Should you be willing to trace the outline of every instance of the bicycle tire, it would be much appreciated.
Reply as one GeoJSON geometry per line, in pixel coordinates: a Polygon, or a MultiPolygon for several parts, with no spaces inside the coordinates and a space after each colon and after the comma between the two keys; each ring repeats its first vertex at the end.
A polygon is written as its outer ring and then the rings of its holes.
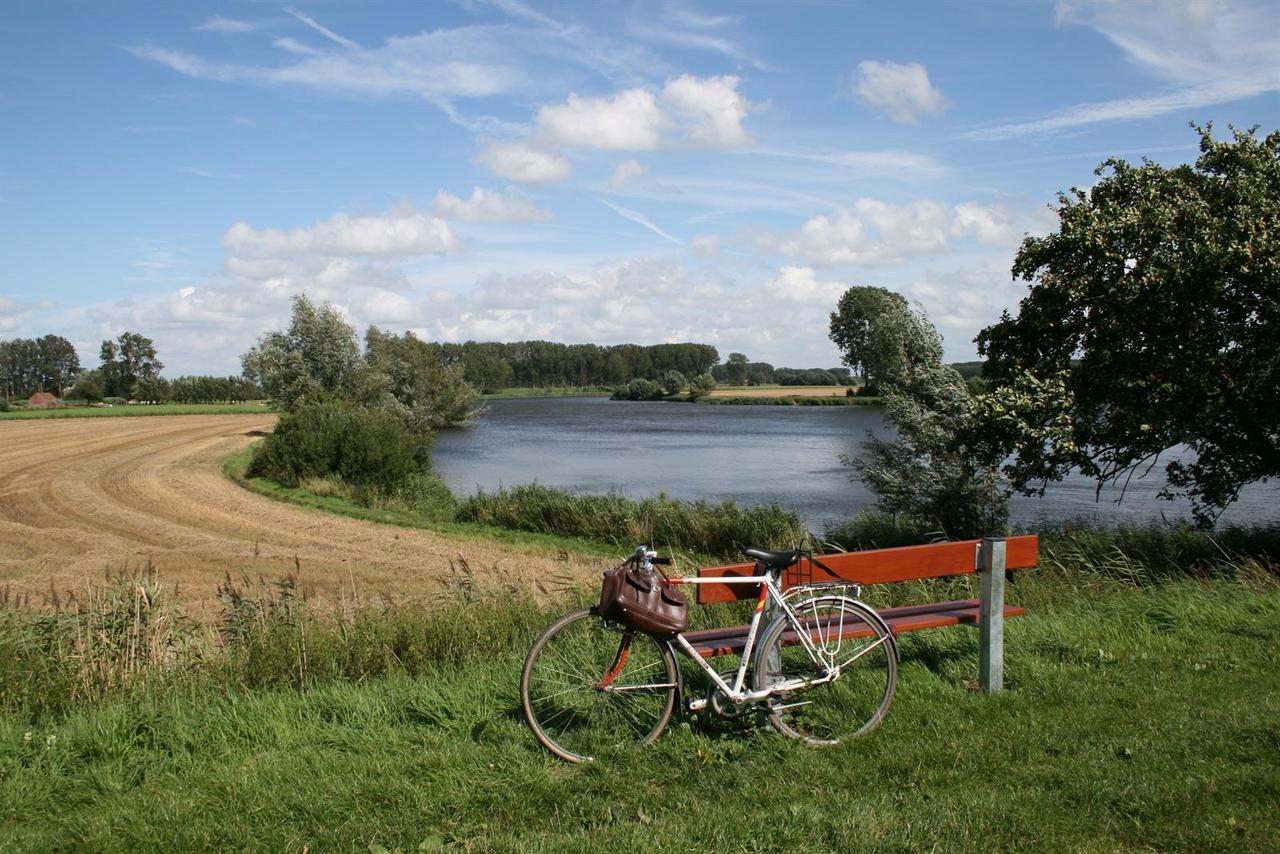
{"type": "Polygon", "coordinates": [[[869,606],[849,597],[819,596],[795,604],[792,609],[808,628],[822,662],[814,661],[785,615],[772,622],[761,637],[752,684],[759,691],[786,680],[821,677],[829,663],[841,665],[839,677],[833,681],[795,689],[765,701],[764,707],[769,724],[782,734],[816,746],[833,745],[867,733],[879,726],[891,705],[896,687],[897,651],[893,635],[869,606]]]}
{"type": "Polygon", "coordinates": [[[519,682],[522,713],[538,741],[555,755],[570,762],[590,761],[606,753],[649,744],[659,736],[674,713],[679,681],[678,665],[669,644],[643,632],[608,625],[587,608],[561,617],[538,638],[526,659],[519,682]],[[619,661],[625,638],[629,638],[626,657],[619,661]],[[600,686],[612,671],[613,678],[605,689],[600,686]]]}

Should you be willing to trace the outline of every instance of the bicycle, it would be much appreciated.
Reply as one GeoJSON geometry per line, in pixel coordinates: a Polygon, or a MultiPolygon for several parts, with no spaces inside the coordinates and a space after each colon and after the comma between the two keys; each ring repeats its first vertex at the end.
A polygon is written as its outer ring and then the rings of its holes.
{"type": "MultiPolygon", "coordinates": [[[[675,585],[722,584],[758,585],[759,593],[737,671],[720,674],[700,656],[682,632],[660,637],[600,618],[591,607],[566,614],[548,627],[532,647],[522,670],[520,692],[523,715],[540,743],[557,756],[571,762],[589,761],[606,752],[649,744],[660,736],[679,705],[691,712],[707,710],[729,720],[754,711],[782,734],[820,747],[868,733],[881,723],[893,699],[898,658],[895,638],[882,617],[859,599],[860,587],[846,582],[823,582],[798,585],[782,593],[781,572],[804,557],[822,566],[802,550],[776,551],[748,549],[744,553],[755,560],[757,574],[743,577],[671,578],[675,585]],[[675,650],[693,660],[710,682],[705,696],[689,698],[675,650]],[[761,632],[765,612],[778,614],[761,632]]],[[[625,561],[650,574],[671,562],[642,545],[625,561]]]]}

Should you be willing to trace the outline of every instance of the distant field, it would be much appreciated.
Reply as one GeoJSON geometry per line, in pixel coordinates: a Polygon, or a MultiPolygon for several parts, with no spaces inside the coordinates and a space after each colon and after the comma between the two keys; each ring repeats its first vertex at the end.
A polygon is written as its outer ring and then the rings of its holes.
{"type": "Polygon", "coordinates": [[[791,397],[795,396],[814,397],[846,396],[849,386],[785,386],[774,384],[768,384],[759,386],[718,388],[706,395],[712,397],[791,397]]]}
{"type": "Polygon", "coordinates": [[[271,412],[266,404],[258,401],[234,404],[193,404],[125,405],[94,407],[90,406],[73,406],[43,410],[17,410],[0,414],[0,420],[49,419],[70,418],[187,415],[256,414],[271,412]]]}

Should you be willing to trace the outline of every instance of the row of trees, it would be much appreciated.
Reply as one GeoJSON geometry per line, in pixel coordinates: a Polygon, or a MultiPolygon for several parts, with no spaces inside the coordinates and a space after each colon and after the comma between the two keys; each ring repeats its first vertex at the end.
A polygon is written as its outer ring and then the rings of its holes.
{"type": "Polygon", "coordinates": [[[1103,487],[1151,472],[1173,449],[1190,449],[1190,458],[1166,461],[1164,498],[1190,497],[1197,520],[1210,525],[1246,485],[1280,476],[1280,132],[1234,131],[1231,141],[1214,140],[1210,128],[1198,128],[1201,154],[1195,163],[1168,169],[1147,161],[1137,166],[1112,158],[1098,167],[1093,188],[1059,195],[1057,230],[1044,237],[1026,237],[1014,260],[1013,273],[1032,283],[1015,316],[1008,313],[977,336],[985,385],[972,394],[957,371],[942,364],[940,338],[926,316],[899,295],[877,287],[851,287],[831,315],[830,332],[849,367],[881,386],[898,437],[890,441],[871,439],[863,456],[845,461],[876,494],[880,508],[926,520],[952,536],[997,532],[1005,523],[1008,493],[1043,494],[1047,484],[1079,470],[1103,487]]]}
{"type": "Polygon", "coordinates": [[[471,341],[460,344],[432,342],[423,344],[440,365],[461,366],[466,380],[485,393],[509,387],[618,386],[637,378],[659,381],[668,371],[676,371],[686,376],[697,376],[708,372],[720,359],[714,346],[691,343],[661,344],[648,346],[628,344],[609,346],[590,344],[565,344],[536,340],[504,343],[471,341]]]}
{"type": "Polygon", "coordinates": [[[109,398],[132,399],[148,404],[175,403],[206,404],[243,402],[263,398],[262,392],[254,382],[242,376],[218,377],[214,376],[181,376],[170,380],[163,377],[146,378],[137,381],[131,398],[121,398],[117,395],[107,394],[101,370],[83,372],[67,398],[94,403],[109,398]]]}
{"type": "Polygon", "coordinates": [[[37,392],[48,392],[58,395],[73,383],[81,371],[79,357],[73,345],[63,337],[51,334],[34,339],[17,338],[0,342],[0,380],[5,398],[26,398],[37,392]]]}
{"type": "Polygon", "coordinates": [[[848,367],[820,368],[800,368],[776,367],[766,362],[751,362],[743,353],[731,353],[725,363],[713,366],[710,372],[718,383],[735,386],[772,384],[791,385],[847,385],[853,383],[853,375],[848,367]]]}

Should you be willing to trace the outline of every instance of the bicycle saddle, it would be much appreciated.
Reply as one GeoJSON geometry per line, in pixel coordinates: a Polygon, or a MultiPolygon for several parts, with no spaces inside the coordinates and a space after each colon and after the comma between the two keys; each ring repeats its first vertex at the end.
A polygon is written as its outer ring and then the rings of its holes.
{"type": "Polygon", "coordinates": [[[772,569],[781,570],[795,563],[802,554],[802,549],[795,549],[780,551],[769,551],[750,548],[743,551],[745,555],[754,559],[772,569]]]}

